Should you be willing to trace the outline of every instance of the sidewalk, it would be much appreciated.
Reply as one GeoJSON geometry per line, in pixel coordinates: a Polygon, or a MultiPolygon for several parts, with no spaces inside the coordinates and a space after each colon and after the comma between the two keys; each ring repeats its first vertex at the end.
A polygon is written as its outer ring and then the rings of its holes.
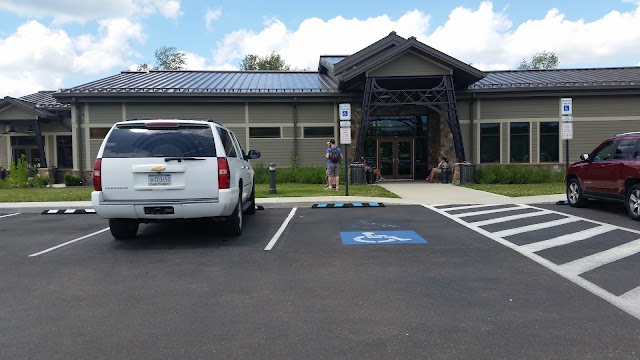
{"type": "MultiPolygon", "coordinates": [[[[309,197],[295,197],[261,198],[256,199],[256,204],[269,208],[304,206],[310,206],[316,203],[359,202],[381,202],[388,205],[400,205],[423,204],[433,205],[446,204],[531,204],[554,203],[567,198],[565,194],[522,197],[509,197],[447,184],[433,183],[426,183],[422,181],[403,181],[401,182],[384,182],[378,184],[401,197],[399,198],[392,198],[344,196],[345,192],[344,188],[334,192],[333,196],[309,197]]],[[[91,201],[75,201],[73,202],[46,202],[24,203],[0,203],[0,216],[15,213],[40,213],[45,210],[84,209],[91,208],[91,201]]]]}

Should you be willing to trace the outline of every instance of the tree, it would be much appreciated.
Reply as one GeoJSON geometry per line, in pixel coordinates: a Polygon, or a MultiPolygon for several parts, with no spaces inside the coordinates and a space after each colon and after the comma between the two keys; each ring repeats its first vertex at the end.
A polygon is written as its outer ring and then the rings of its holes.
{"type": "Polygon", "coordinates": [[[240,65],[240,70],[282,70],[287,71],[291,70],[291,66],[285,63],[284,59],[279,54],[271,53],[272,54],[262,57],[251,54],[247,54],[240,65]]]}
{"type": "Polygon", "coordinates": [[[152,66],[146,63],[140,64],[137,69],[138,71],[161,70],[181,70],[185,68],[186,62],[185,57],[185,53],[178,51],[176,47],[162,46],[155,51],[156,65],[152,66]]]}
{"type": "Polygon", "coordinates": [[[531,57],[531,59],[528,63],[525,58],[522,60],[517,69],[520,70],[528,70],[551,69],[557,69],[559,62],[558,58],[554,52],[543,51],[537,53],[531,57]]]}

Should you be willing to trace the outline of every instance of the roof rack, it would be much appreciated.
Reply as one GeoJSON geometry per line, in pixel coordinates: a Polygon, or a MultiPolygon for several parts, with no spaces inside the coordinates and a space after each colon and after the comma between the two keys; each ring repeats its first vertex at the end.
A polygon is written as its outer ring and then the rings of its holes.
{"type": "Polygon", "coordinates": [[[150,120],[186,120],[203,121],[212,122],[218,124],[220,124],[219,123],[210,118],[196,118],[192,117],[188,118],[183,118],[173,117],[169,118],[153,117],[138,117],[134,118],[130,118],[123,120],[125,121],[129,121],[150,120]]]}
{"type": "Polygon", "coordinates": [[[615,135],[616,136],[634,135],[640,135],[640,131],[637,131],[633,132],[622,133],[615,135]]]}

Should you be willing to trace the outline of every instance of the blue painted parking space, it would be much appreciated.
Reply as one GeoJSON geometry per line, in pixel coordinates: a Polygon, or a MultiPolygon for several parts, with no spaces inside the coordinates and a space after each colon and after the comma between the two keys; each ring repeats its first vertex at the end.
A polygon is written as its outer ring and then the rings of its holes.
{"type": "Polygon", "coordinates": [[[361,232],[341,232],[340,234],[343,245],[384,244],[427,244],[428,242],[414,231],[365,231],[361,232]]]}

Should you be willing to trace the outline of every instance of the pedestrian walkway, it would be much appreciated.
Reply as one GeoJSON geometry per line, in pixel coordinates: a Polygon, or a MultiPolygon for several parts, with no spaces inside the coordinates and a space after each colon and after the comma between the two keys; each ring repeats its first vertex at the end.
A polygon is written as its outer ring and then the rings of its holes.
{"type": "MultiPolygon", "coordinates": [[[[332,195],[316,197],[292,197],[256,198],[256,204],[268,207],[304,206],[316,203],[345,202],[381,202],[387,204],[409,205],[414,204],[436,205],[443,204],[528,204],[554,203],[567,197],[563,194],[522,197],[509,197],[452,185],[453,184],[427,183],[420,181],[403,181],[399,182],[382,182],[378,185],[400,196],[400,198],[390,198],[351,196],[344,196],[346,189],[345,187],[332,191],[332,195]]],[[[91,201],[74,201],[72,202],[0,203],[0,215],[15,213],[39,213],[45,210],[58,210],[91,208],[91,201]]]]}

